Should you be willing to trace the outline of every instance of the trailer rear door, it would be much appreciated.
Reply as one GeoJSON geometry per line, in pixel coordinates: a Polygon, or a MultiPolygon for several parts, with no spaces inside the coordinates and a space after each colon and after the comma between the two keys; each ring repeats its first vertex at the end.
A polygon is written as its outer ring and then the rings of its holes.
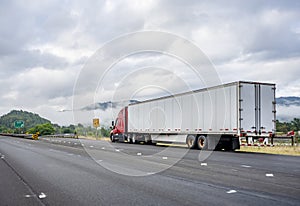
{"type": "Polygon", "coordinates": [[[275,118],[274,112],[275,96],[275,85],[271,84],[251,83],[246,83],[244,82],[239,84],[240,94],[240,131],[248,133],[258,134],[258,135],[275,131],[275,122],[274,124],[275,118]]]}
{"type": "Polygon", "coordinates": [[[260,88],[260,115],[259,119],[260,123],[260,132],[263,133],[274,133],[275,131],[275,120],[276,122],[275,115],[275,85],[267,85],[261,84],[259,90],[260,88]]]}

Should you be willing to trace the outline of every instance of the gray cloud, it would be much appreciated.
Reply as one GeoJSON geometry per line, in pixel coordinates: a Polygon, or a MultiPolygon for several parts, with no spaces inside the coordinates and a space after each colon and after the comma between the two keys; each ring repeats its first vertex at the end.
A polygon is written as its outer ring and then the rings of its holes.
{"type": "Polygon", "coordinates": [[[300,7],[299,2],[295,1],[205,1],[194,1],[187,4],[183,1],[173,2],[165,1],[159,10],[160,14],[168,15],[170,18],[160,26],[178,31],[188,37],[195,38],[201,48],[203,48],[213,59],[217,63],[222,60],[220,63],[240,57],[240,55],[251,54],[251,60],[256,61],[262,61],[272,59],[285,58],[299,56],[300,50],[300,40],[299,36],[300,24],[298,20],[300,17],[300,7]],[[196,30],[199,37],[190,35],[196,30]],[[217,52],[220,49],[221,53],[217,52]]]}
{"type": "Polygon", "coordinates": [[[41,67],[49,69],[63,69],[67,67],[68,63],[64,58],[56,56],[52,54],[48,53],[42,53],[42,52],[38,50],[34,50],[28,51],[29,50],[25,51],[18,51],[20,52],[13,54],[15,55],[9,55],[0,57],[0,67],[3,68],[0,73],[2,76],[13,73],[23,71],[26,69],[30,68],[41,67]]]}
{"type": "MultiPolygon", "coordinates": [[[[298,82],[300,61],[300,3],[296,0],[241,1],[237,0],[221,1],[200,1],[196,0],[188,1],[173,0],[167,1],[85,1],[33,1],[0,1],[0,102],[0,113],[6,112],[12,107],[23,108],[49,116],[59,123],[65,123],[63,119],[71,120],[65,116],[55,116],[53,111],[71,109],[72,103],[73,87],[80,70],[91,55],[107,42],[123,34],[143,30],[156,30],[170,32],[183,37],[193,42],[207,54],[215,65],[222,81],[227,82],[239,80],[267,81],[277,83],[277,91],[280,96],[296,96],[300,95],[298,82]]],[[[187,68],[167,58],[145,54],[137,57],[129,57],[112,69],[113,74],[108,75],[107,84],[101,92],[102,97],[107,101],[113,90],[127,73],[137,68],[153,67],[158,68],[168,68],[195,89],[203,86],[201,82],[195,80],[187,68]]],[[[174,87],[174,91],[182,92],[181,88],[174,85],[170,75],[150,73],[145,76],[140,74],[130,79],[136,83],[127,83],[125,88],[134,88],[151,78],[166,87],[174,87]]],[[[150,38],[147,42],[133,42],[124,46],[130,47],[136,44],[155,43],[155,40],[150,38]]],[[[92,73],[86,75],[83,81],[87,84],[98,80],[91,77],[92,73]]],[[[96,88],[87,87],[87,91],[83,91],[82,95],[94,95],[96,88]]],[[[151,95],[161,94],[157,91],[151,95]]],[[[92,102],[85,105],[93,105],[92,102]]]]}

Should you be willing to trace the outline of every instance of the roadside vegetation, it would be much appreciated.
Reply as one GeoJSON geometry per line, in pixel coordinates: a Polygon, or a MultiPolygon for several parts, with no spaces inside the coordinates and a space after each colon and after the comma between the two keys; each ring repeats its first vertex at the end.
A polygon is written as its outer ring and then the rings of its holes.
{"type": "Polygon", "coordinates": [[[277,132],[279,132],[283,134],[285,134],[290,131],[292,131],[292,130],[296,132],[296,131],[300,131],[300,119],[298,118],[294,118],[292,121],[288,122],[279,122],[277,119],[276,124],[276,128],[277,132]]]}
{"type": "Polygon", "coordinates": [[[61,126],[57,124],[53,124],[48,120],[39,116],[40,115],[29,112],[20,110],[14,110],[0,117],[0,133],[8,133],[13,134],[11,133],[23,134],[27,133],[30,134],[34,134],[38,132],[41,135],[65,134],[75,134],[79,136],[83,136],[96,137],[96,133],[98,137],[108,137],[110,132],[110,128],[104,126],[100,128],[96,131],[96,129],[90,126],[85,126],[82,124],[75,125],[71,124],[68,126],[61,126]],[[24,127],[20,128],[14,128],[14,122],[18,120],[24,121],[24,127]]]}
{"type": "Polygon", "coordinates": [[[268,147],[258,147],[254,146],[248,147],[241,147],[240,151],[239,149],[238,151],[243,152],[252,152],[257,153],[274,154],[287,155],[300,156],[300,147],[298,146],[282,146],[278,145],[280,146],[268,147]]]}
{"type": "Polygon", "coordinates": [[[279,122],[277,119],[276,124],[276,131],[277,129],[276,135],[279,136],[286,136],[288,133],[290,136],[290,132],[293,131],[294,133],[296,143],[299,138],[300,126],[300,119],[298,118],[294,118],[292,121],[288,122],[279,122]]]}

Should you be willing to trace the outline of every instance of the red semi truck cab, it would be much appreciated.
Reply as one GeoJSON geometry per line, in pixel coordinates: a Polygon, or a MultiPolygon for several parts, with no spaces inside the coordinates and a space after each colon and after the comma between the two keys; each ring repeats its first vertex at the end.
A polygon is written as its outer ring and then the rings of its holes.
{"type": "Polygon", "coordinates": [[[112,122],[112,130],[110,134],[110,137],[112,142],[117,141],[121,138],[124,139],[128,139],[123,137],[124,135],[127,131],[127,127],[128,111],[128,107],[125,107],[119,112],[117,117],[115,121],[116,122],[112,122]]]}

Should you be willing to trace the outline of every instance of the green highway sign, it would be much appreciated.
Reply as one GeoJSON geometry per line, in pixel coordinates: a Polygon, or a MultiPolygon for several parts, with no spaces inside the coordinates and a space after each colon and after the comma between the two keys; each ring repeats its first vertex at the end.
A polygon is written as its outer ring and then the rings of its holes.
{"type": "Polygon", "coordinates": [[[23,128],[24,126],[24,121],[20,120],[16,120],[14,123],[14,127],[17,128],[23,128]]]}

